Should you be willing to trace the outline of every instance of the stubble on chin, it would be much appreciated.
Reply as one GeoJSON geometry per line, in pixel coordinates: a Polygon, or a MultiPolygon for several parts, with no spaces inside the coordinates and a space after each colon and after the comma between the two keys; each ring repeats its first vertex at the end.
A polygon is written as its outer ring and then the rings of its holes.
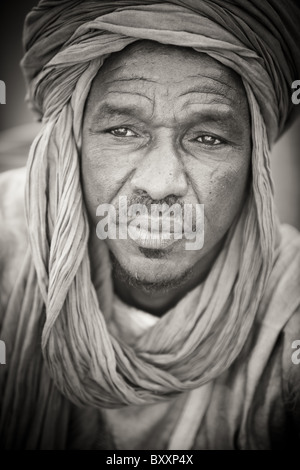
{"type": "MultiPolygon", "coordinates": [[[[126,269],[126,267],[122,266],[112,252],[110,250],[110,256],[112,267],[112,271],[113,279],[116,279],[122,283],[131,287],[141,290],[147,294],[156,293],[163,294],[175,290],[188,282],[193,277],[193,268],[190,268],[183,273],[168,278],[160,279],[162,278],[156,279],[150,281],[142,277],[137,273],[133,274],[126,269]]],[[[151,257],[154,259],[161,259],[160,252],[156,255],[151,257]]],[[[145,254],[145,257],[149,258],[150,257],[145,254]]],[[[162,250],[154,250],[158,252],[162,250]]],[[[159,272],[157,276],[159,278],[159,272]]]]}

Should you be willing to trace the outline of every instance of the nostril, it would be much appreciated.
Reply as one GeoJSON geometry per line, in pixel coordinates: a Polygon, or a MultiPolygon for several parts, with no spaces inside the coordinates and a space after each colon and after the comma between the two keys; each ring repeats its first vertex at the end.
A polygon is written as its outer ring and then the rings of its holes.
{"type": "Polygon", "coordinates": [[[147,195],[147,192],[145,190],[141,189],[136,189],[135,188],[134,193],[139,196],[143,196],[147,195]]]}

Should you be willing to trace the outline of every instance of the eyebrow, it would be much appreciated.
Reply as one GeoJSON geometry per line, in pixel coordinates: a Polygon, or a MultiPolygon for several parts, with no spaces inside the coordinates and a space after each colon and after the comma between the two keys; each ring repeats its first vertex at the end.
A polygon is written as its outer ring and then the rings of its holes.
{"type": "MultiPolygon", "coordinates": [[[[232,101],[230,97],[225,93],[221,93],[219,90],[218,92],[207,89],[204,90],[203,87],[201,90],[199,89],[194,88],[179,95],[179,97],[196,94],[199,95],[204,95],[211,94],[215,95],[215,99],[212,100],[212,103],[216,103],[220,102],[220,99],[224,99],[225,97],[228,101],[232,101]],[[218,99],[219,97],[219,101],[218,99]]],[[[184,104],[186,105],[190,104],[188,102],[184,104]]]]}
{"type": "Polygon", "coordinates": [[[226,105],[222,110],[219,105],[217,109],[204,109],[202,104],[202,109],[197,110],[190,112],[186,121],[188,125],[207,124],[214,123],[219,125],[223,129],[228,129],[234,128],[236,131],[240,124],[240,119],[238,119],[232,108],[226,105]]]}
{"type": "Polygon", "coordinates": [[[224,86],[223,88],[219,86],[219,87],[211,85],[202,86],[204,85],[201,86],[196,86],[180,94],[179,97],[188,96],[186,95],[195,94],[201,95],[206,94],[210,94],[224,98],[225,98],[230,101],[232,101],[232,99],[229,94],[232,89],[234,88],[228,87],[227,94],[224,88],[226,87],[224,86]]]}
{"type": "Polygon", "coordinates": [[[98,107],[95,113],[93,120],[101,118],[105,118],[124,117],[140,118],[145,119],[144,112],[143,114],[142,109],[136,106],[132,106],[128,105],[124,106],[117,106],[107,102],[105,102],[98,107]]]}
{"type": "Polygon", "coordinates": [[[136,91],[129,91],[111,90],[105,93],[107,97],[110,94],[118,94],[135,96],[139,96],[146,99],[147,100],[152,103],[153,103],[153,100],[149,97],[142,93],[140,93],[136,91]]]}
{"type": "MultiPolygon", "coordinates": [[[[237,119],[233,110],[230,106],[224,105],[223,110],[219,104],[217,109],[204,109],[205,105],[198,103],[189,103],[193,106],[199,106],[203,108],[191,112],[185,122],[186,124],[191,125],[195,124],[200,120],[204,123],[215,123],[220,124],[224,127],[228,128],[235,124],[239,123],[239,119],[237,119]]],[[[144,109],[140,106],[132,105],[118,106],[108,102],[105,102],[100,105],[95,113],[92,121],[92,125],[96,124],[99,119],[111,119],[120,117],[123,118],[131,118],[141,120],[146,123],[152,120],[151,116],[145,114],[144,109]]]]}
{"type": "MultiPolygon", "coordinates": [[[[227,88],[232,90],[235,91],[237,90],[237,87],[231,85],[227,82],[222,81],[220,78],[215,78],[201,74],[201,78],[206,78],[211,82],[217,83],[214,86],[212,83],[208,84],[206,84],[207,89],[209,90],[208,92],[216,93],[218,94],[221,88],[222,89],[227,88]]],[[[201,88],[197,87],[191,89],[198,93],[201,92],[201,88]]],[[[197,75],[192,75],[188,77],[191,78],[199,78],[199,76],[197,75]]],[[[204,85],[200,86],[203,88],[204,85]]],[[[189,93],[189,91],[186,92],[189,93]]],[[[183,95],[185,94],[184,92],[183,95]]]]}
{"type": "Polygon", "coordinates": [[[155,83],[159,83],[156,81],[151,79],[143,78],[145,77],[132,76],[134,77],[130,77],[126,78],[127,77],[115,79],[109,81],[111,82],[108,83],[123,82],[140,81],[155,83]]]}

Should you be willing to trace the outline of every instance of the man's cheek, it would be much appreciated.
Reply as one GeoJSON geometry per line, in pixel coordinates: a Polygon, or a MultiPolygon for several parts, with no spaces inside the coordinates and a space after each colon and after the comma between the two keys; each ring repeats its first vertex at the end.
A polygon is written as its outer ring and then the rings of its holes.
{"type": "Polygon", "coordinates": [[[108,155],[103,155],[101,151],[101,155],[95,153],[92,159],[91,155],[82,162],[82,176],[83,188],[86,200],[89,206],[94,208],[102,203],[110,203],[114,198],[126,180],[129,173],[128,168],[124,166],[118,165],[116,161],[108,155]]]}
{"type": "Polygon", "coordinates": [[[230,226],[242,205],[244,196],[246,182],[244,176],[237,173],[237,172],[215,175],[211,181],[209,193],[205,195],[204,208],[206,218],[211,227],[222,235],[230,226]]]}

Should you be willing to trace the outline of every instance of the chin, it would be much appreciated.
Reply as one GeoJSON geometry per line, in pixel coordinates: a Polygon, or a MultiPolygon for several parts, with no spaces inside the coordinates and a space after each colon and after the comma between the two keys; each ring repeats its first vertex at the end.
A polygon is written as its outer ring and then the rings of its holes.
{"type": "MultiPolygon", "coordinates": [[[[114,278],[135,288],[148,292],[168,292],[185,284],[192,277],[193,269],[189,268],[182,272],[178,272],[178,265],[176,262],[176,266],[174,269],[174,263],[167,261],[162,253],[144,253],[144,259],[135,259],[135,262],[128,263],[128,259],[123,262],[117,258],[112,252],[110,251],[112,263],[113,273],[114,278]]],[[[150,250],[154,252],[155,250],[150,250]]]]}

